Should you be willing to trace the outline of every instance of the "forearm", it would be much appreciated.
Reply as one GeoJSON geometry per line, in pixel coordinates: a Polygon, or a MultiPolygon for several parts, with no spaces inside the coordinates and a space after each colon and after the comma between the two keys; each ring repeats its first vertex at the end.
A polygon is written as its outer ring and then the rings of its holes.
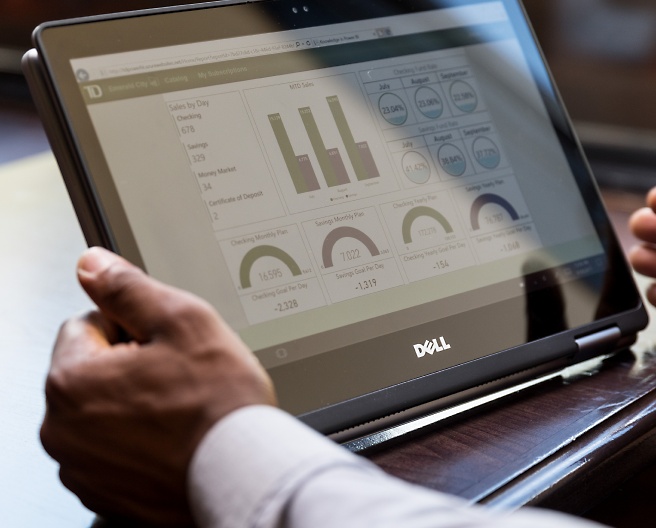
{"type": "Polygon", "coordinates": [[[414,486],[388,476],[367,461],[350,453],[302,425],[293,418],[274,408],[246,408],[234,413],[213,429],[203,441],[193,460],[189,478],[191,502],[196,519],[202,528],[230,527],[247,527],[270,528],[285,526],[291,528],[388,526],[457,528],[476,527],[485,528],[542,527],[581,528],[590,525],[582,521],[556,514],[528,510],[508,515],[496,514],[453,497],[414,486]]]}
{"type": "Polygon", "coordinates": [[[191,506],[198,524],[203,527],[212,527],[278,526],[278,521],[299,489],[309,481],[327,471],[344,465],[357,467],[366,466],[365,461],[340,448],[281,411],[270,407],[259,406],[246,408],[231,414],[211,430],[201,443],[192,461],[188,480],[191,506]]]}

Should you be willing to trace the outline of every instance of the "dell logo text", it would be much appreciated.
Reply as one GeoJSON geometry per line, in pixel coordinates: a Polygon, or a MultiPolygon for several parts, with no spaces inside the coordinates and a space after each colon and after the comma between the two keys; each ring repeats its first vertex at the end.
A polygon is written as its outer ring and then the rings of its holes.
{"type": "Polygon", "coordinates": [[[439,344],[437,339],[433,339],[432,341],[426,341],[423,345],[419,344],[414,345],[414,349],[416,354],[418,358],[424,357],[427,353],[431,355],[435,353],[450,349],[451,345],[446,343],[444,337],[439,337],[439,344]]]}

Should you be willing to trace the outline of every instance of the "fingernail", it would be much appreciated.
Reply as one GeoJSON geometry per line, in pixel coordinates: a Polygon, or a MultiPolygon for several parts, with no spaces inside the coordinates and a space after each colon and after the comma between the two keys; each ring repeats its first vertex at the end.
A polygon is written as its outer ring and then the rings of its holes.
{"type": "Polygon", "coordinates": [[[81,256],[78,262],[78,273],[88,276],[95,276],[106,269],[111,265],[117,262],[118,258],[114,253],[99,247],[93,247],[86,250],[81,256]]]}

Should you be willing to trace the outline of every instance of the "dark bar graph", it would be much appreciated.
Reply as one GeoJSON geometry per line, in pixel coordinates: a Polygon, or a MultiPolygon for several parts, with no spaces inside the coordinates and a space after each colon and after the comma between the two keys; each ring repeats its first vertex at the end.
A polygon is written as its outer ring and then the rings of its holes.
{"type": "MultiPolygon", "coordinates": [[[[315,172],[310,159],[307,155],[298,155],[297,158],[297,162],[300,169],[303,181],[307,190],[306,192],[314,191],[319,189],[319,186],[315,172]]],[[[298,187],[296,191],[300,193],[304,191],[298,191],[298,187]]]]}
{"type": "Polygon", "coordinates": [[[338,129],[339,133],[346,148],[347,154],[356,174],[357,180],[363,180],[380,176],[367,142],[356,143],[340,102],[338,96],[329,96],[326,99],[338,129]]]}
{"type": "MultiPolygon", "coordinates": [[[[268,118],[292,181],[298,194],[320,190],[320,185],[313,164],[318,163],[328,188],[352,183],[352,175],[350,176],[340,149],[336,147],[327,148],[311,107],[306,106],[298,108],[300,118],[314,154],[313,159],[307,154],[296,154],[280,113],[269,114],[268,118]]],[[[380,176],[374,157],[369,145],[366,141],[356,142],[338,97],[334,95],[326,98],[331,113],[348,158],[358,181],[376,178],[380,176]]]]}
{"type": "Polygon", "coordinates": [[[337,185],[340,185],[350,183],[346,168],[343,160],[341,154],[337,148],[332,148],[327,150],[327,153],[330,161],[335,174],[337,185]]]}
{"type": "Polygon", "coordinates": [[[291,143],[280,114],[268,114],[269,121],[272,127],[275,137],[296,190],[299,194],[318,190],[320,186],[310,160],[307,154],[296,156],[291,143]]]}
{"type": "Polygon", "coordinates": [[[350,182],[339,152],[334,152],[338,149],[326,149],[325,145],[310,107],[304,107],[298,109],[300,115],[323,174],[328,186],[332,187],[350,182]],[[335,160],[335,153],[338,157],[338,161],[335,160]],[[341,168],[339,164],[341,161],[341,168]]]}
{"type": "Polygon", "coordinates": [[[380,175],[374,160],[373,155],[371,151],[367,142],[357,142],[356,145],[358,149],[359,153],[368,175],[371,178],[379,177],[380,175]]]}

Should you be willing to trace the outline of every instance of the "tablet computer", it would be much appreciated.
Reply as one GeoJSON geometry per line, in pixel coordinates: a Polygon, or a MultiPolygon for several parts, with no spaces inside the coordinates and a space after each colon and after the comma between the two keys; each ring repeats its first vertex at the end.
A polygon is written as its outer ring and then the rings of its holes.
{"type": "Polygon", "coordinates": [[[35,49],[25,55],[25,68],[87,241],[116,251],[160,279],[209,300],[252,349],[273,378],[282,407],[324,433],[338,433],[369,422],[376,428],[456,399],[627,347],[646,323],[646,314],[582,153],[518,0],[386,0],[351,2],[320,0],[264,0],[252,2],[219,2],[50,23],[40,26],[34,34],[35,49]]]}

